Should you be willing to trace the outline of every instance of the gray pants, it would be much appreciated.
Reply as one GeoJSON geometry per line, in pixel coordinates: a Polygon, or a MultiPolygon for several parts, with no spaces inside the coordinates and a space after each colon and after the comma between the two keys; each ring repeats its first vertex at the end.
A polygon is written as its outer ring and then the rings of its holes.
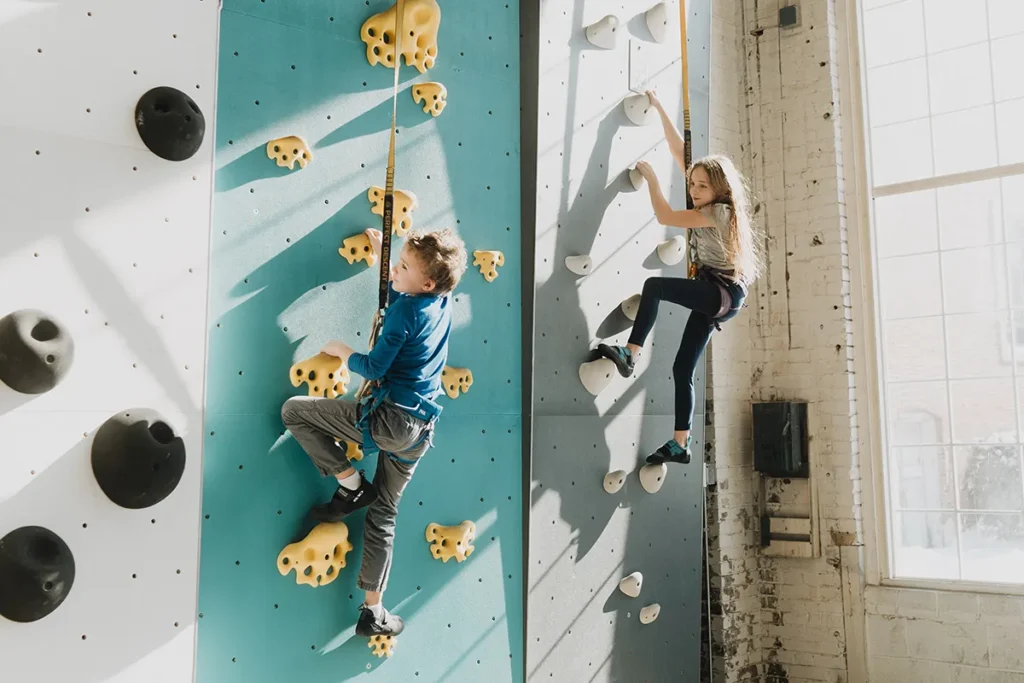
{"type": "MultiPolygon", "coordinates": [[[[386,399],[370,417],[370,433],[380,449],[373,481],[379,496],[366,510],[364,525],[364,544],[362,564],[357,583],[361,591],[382,592],[386,589],[392,561],[398,504],[419,460],[430,447],[433,424],[414,417],[386,399]]],[[[311,397],[292,397],[282,405],[282,421],[324,476],[337,476],[353,469],[345,454],[345,442],[363,445],[363,435],[355,426],[359,416],[359,404],[352,401],[311,397]]]]}

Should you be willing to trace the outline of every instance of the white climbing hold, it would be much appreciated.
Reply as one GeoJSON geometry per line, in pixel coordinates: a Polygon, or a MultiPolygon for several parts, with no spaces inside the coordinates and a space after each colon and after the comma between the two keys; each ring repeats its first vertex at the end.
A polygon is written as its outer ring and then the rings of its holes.
{"type": "Polygon", "coordinates": [[[625,316],[631,321],[635,321],[638,310],[640,304],[641,296],[640,294],[635,294],[622,302],[621,309],[625,316]]]}
{"type": "Polygon", "coordinates": [[[634,190],[640,190],[644,185],[645,181],[643,176],[635,167],[629,169],[629,179],[634,190]]]}
{"type": "Polygon", "coordinates": [[[661,43],[665,40],[668,24],[668,16],[666,2],[660,2],[646,11],[645,16],[647,25],[655,41],[661,43]]]}
{"type": "Polygon", "coordinates": [[[605,49],[615,49],[617,41],[617,31],[619,24],[618,18],[614,15],[608,15],[597,21],[586,28],[586,35],[589,42],[598,47],[605,49]]]}
{"type": "Polygon", "coordinates": [[[644,490],[650,494],[655,494],[661,489],[667,474],[667,466],[663,463],[659,464],[648,464],[642,467],[639,473],[639,479],[644,490]]]}
{"type": "Polygon", "coordinates": [[[636,94],[625,97],[623,101],[623,105],[627,116],[631,122],[639,126],[645,125],[651,122],[653,118],[650,113],[653,109],[650,103],[649,97],[645,94],[636,94]]]}
{"type": "Polygon", "coordinates": [[[632,598],[638,597],[642,589],[643,577],[641,572],[637,571],[621,579],[619,583],[619,588],[622,593],[632,598]]]}
{"type": "Polygon", "coordinates": [[[609,473],[605,476],[603,484],[605,491],[610,494],[617,493],[623,486],[628,475],[626,471],[622,470],[618,470],[609,473]]]}
{"type": "Polygon", "coordinates": [[[581,381],[588,392],[595,396],[605,389],[611,381],[613,374],[617,372],[616,368],[613,362],[606,358],[599,358],[599,359],[581,364],[579,368],[579,376],[581,381]]]}
{"type": "Polygon", "coordinates": [[[657,602],[641,609],[640,614],[640,620],[642,624],[649,624],[655,621],[658,617],[660,613],[660,606],[657,602]]]}
{"type": "Polygon", "coordinates": [[[585,275],[589,274],[592,264],[592,258],[588,255],[577,255],[575,256],[567,256],[565,259],[565,265],[570,271],[578,275],[585,275]]]}
{"type": "Polygon", "coordinates": [[[677,235],[660,244],[657,248],[659,258],[665,265],[672,266],[677,264],[685,258],[687,243],[685,238],[677,235]]]}

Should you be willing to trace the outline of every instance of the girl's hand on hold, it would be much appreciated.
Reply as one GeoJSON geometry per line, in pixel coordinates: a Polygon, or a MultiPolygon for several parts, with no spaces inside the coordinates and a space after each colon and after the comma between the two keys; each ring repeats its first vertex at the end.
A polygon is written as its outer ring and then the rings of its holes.
{"type": "Polygon", "coordinates": [[[662,109],[662,104],[658,98],[655,90],[651,89],[645,92],[649,99],[651,105],[660,110],[662,109]]]}
{"type": "Polygon", "coordinates": [[[636,169],[644,178],[649,183],[656,183],[658,180],[652,166],[647,161],[639,161],[636,165],[636,169]]]}

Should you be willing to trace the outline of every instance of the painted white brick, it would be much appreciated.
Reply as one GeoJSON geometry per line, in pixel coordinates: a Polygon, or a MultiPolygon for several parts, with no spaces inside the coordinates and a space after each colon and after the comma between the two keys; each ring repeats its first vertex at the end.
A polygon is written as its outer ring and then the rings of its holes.
{"type": "Polygon", "coordinates": [[[869,671],[872,683],[951,683],[956,666],[947,663],[916,661],[908,659],[872,656],[869,659],[869,671]]]}
{"type": "Polygon", "coordinates": [[[929,618],[934,619],[938,618],[937,610],[938,600],[936,591],[904,589],[896,589],[896,614],[900,616],[919,618],[929,618]]]}
{"type": "Polygon", "coordinates": [[[979,612],[984,616],[982,621],[994,625],[1017,626],[1024,630],[1024,597],[982,594],[978,594],[979,612]]]}
{"type": "Polygon", "coordinates": [[[893,657],[908,657],[908,650],[906,624],[906,619],[895,617],[887,617],[875,615],[867,615],[867,641],[869,655],[876,657],[880,656],[893,657]]]}
{"type": "Polygon", "coordinates": [[[988,641],[990,657],[989,665],[995,668],[1009,669],[1024,672],[1024,627],[1021,623],[1015,626],[1003,625],[988,625],[988,641]]]}
{"type": "Polygon", "coordinates": [[[979,601],[978,594],[949,592],[944,591],[937,594],[937,606],[938,618],[945,622],[954,622],[975,623],[980,620],[979,601]]]}
{"type": "Polygon", "coordinates": [[[951,683],[1024,683],[1024,672],[999,671],[993,669],[953,665],[951,683]]]}
{"type": "Polygon", "coordinates": [[[914,619],[907,622],[907,641],[909,654],[913,658],[983,666],[989,665],[989,655],[987,627],[975,624],[949,624],[920,619],[914,619]]]}

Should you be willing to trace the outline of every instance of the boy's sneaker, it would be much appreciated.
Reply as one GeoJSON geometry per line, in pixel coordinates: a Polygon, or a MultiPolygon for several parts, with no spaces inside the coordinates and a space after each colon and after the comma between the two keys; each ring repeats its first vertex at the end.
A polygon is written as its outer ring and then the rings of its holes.
{"type": "Polygon", "coordinates": [[[360,486],[355,490],[349,490],[340,485],[331,500],[325,504],[314,506],[310,513],[313,518],[321,522],[332,522],[339,521],[353,512],[369,505],[377,499],[378,493],[373,483],[362,479],[360,486]]]}
{"type": "Polygon", "coordinates": [[[627,378],[631,376],[635,365],[633,356],[630,350],[623,346],[614,346],[602,343],[597,348],[601,356],[607,358],[613,362],[622,376],[627,378]]]}
{"type": "Polygon", "coordinates": [[[688,464],[691,459],[691,454],[689,446],[689,439],[687,439],[687,447],[682,447],[673,439],[660,447],[652,454],[645,459],[650,464],[658,465],[668,462],[672,462],[684,464],[688,464]]]}
{"type": "Polygon", "coordinates": [[[379,635],[386,636],[397,636],[404,630],[404,622],[400,617],[390,614],[381,606],[381,615],[378,619],[371,608],[364,604],[360,608],[360,615],[355,628],[356,634],[362,637],[371,637],[379,635]]]}

